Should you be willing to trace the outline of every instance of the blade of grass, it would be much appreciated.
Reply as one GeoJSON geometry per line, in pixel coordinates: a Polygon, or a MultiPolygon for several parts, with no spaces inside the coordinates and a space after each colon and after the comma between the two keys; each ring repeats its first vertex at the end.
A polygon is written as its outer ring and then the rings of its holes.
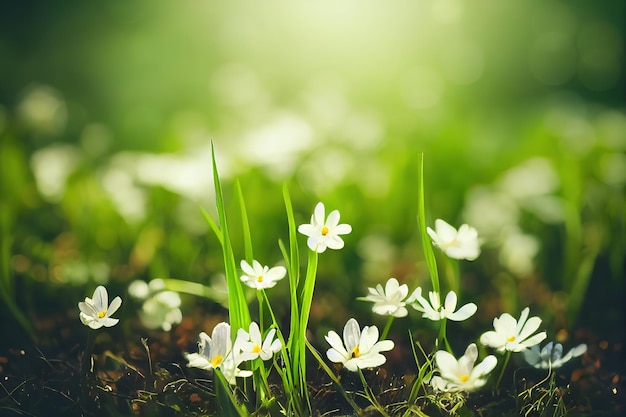
{"type": "Polygon", "coordinates": [[[211,143],[212,157],[212,165],[218,216],[222,237],[221,241],[224,261],[224,265],[228,291],[229,313],[230,322],[232,331],[235,332],[240,328],[248,328],[251,319],[247,303],[244,295],[242,286],[238,276],[235,258],[229,236],[222,190],[216,163],[213,143],[211,143]]]}
{"type": "Polygon", "coordinates": [[[422,152],[419,159],[419,167],[418,165],[419,175],[418,204],[418,224],[420,231],[425,260],[431,277],[433,291],[440,293],[439,278],[435,257],[430,238],[427,232],[427,227],[425,209],[424,169],[424,156],[422,152]]]}
{"type": "Polygon", "coordinates": [[[253,247],[252,243],[250,230],[248,217],[245,202],[240,183],[237,179],[235,182],[235,186],[241,213],[242,228],[243,232],[245,258],[247,262],[251,264],[254,258],[253,253],[253,247]]]}

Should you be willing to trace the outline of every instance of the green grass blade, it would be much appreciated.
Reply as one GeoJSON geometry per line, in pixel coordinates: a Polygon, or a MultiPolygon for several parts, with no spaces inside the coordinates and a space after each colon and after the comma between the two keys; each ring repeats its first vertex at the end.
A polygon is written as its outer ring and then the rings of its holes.
{"type": "Polygon", "coordinates": [[[236,191],[240,208],[242,225],[244,244],[244,252],[246,261],[251,264],[254,258],[253,253],[253,248],[250,230],[249,223],[245,202],[242,191],[241,186],[239,181],[237,180],[235,184],[236,191]]]}
{"type": "Polygon", "coordinates": [[[439,279],[435,256],[433,251],[430,237],[427,232],[427,227],[425,211],[425,200],[424,177],[424,156],[422,152],[419,159],[419,179],[418,202],[418,224],[420,231],[421,237],[425,260],[430,274],[433,290],[438,293],[440,292],[439,279]]]}
{"type": "Polygon", "coordinates": [[[228,291],[229,313],[231,328],[235,332],[240,328],[248,328],[250,321],[250,314],[241,283],[239,279],[235,258],[229,236],[222,190],[216,163],[213,144],[211,144],[212,148],[212,165],[218,216],[221,229],[222,238],[221,242],[224,260],[224,265],[228,291]]]}

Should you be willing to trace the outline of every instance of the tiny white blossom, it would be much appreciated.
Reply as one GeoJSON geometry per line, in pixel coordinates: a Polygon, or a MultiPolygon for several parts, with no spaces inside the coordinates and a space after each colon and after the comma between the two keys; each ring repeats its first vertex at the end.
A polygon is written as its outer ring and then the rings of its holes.
{"type": "Polygon", "coordinates": [[[241,281],[250,287],[257,289],[271,288],[275,286],[277,281],[283,278],[286,274],[286,269],[281,266],[277,266],[270,269],[268,266],[262,266],[258,261],[254,260],[252,266],[243,259],[240,263],[241,268],[245,274],[240,277],[241,281]]]}
{"type": "Polygon", "coordinates": [[[216,368],[222,365],[231,351],[232,343],[230,336],[230,324],[222,322],[214,327],[211,338],[204,332],[199,333],[198,353],[185,354],[186,358],[189,362],[188,366],[207,370],[216,368]]]}
{"type": "Polygon", "coordinates": [[[547,337],[546,332],[544,331],[531,336],[539,327],[542,320],[538,317],[534,317],[528,318],[530,308],[526,307],[522,312],[519,321],[514,318],[508,313],[503,313],[500,317],[493,320],[494,331],[487,331],[481,335],[480,341],[483,345],[495,348],[500,352],[505,351],[519,352],[524,350],[539,343],[547,337]]]}
{"type": "Polygon", "coordinates": [[[480,248],[476,229],[464,224],[457,230],[452,226],[440,219],[435,220],[435,231],[427,226],[427,232],[433,241],[434,245],[440,248],[449,258],[472,260],[476,259],[480,253],[480,248]]]}
{"type": "Polygon", "coordinates": [[[573,358],[583,355],[587,350],[587,344],[581,344],[573,348],[563,357],[563,346],[558,343],[549,342],[540,351],[539,344],[535,345],[530,348],[523,351],[524,357],[527,363],[532,366],[539,369],[555,369],[560,367],[573,358]]]}
{"type": "Polygon", "coordinates": [[[162,279],[156,278],[149,283],[139,280],[133,281],[128,288],[128,292],[132,297],[143,301],[142,307],[139,313],[139,317],[143,325],[151,329],[161,328],[165,331],[170,331],[173,325],[182,322],[181,300],[180,296],[177,292],[165,290],[166,286],[162,279]]]}
{"type": "Polygon", "coordinates": [[[478,356],[478,351],[476,346],[473,342],[467,348],[464,355],[457,361],[453,355],[446,351],[440,350],[435,353],[435,361],[440,375],[434,376],[431,380],[431,385],[439,391],[450,392],[462,391],[467,392],[474,391],[486,384],[488,375],[495,367],[497,363],[497,359],[492,355],[487,356],[482,362],[475,366],[474,365],[478,356]]]}
{"type": "Polygon", "coordinates": [[[368,301],[374,303],[372,310],[375,313],[381,315],[390,315],[396,317],[403,317],[407,316],[408,312],[405,306],[404,300],[408,294],[408,287],[406,284],[400,285],[396,278],[390,278],[387,282],[384,289],[380,283],[374,288],[368,288],[369,294],[365,297],[359,297],[360,300],[368,301]]]}
{"type": "Polygon", "coordinates": [[[250,355],[250,359],[254,359],[258,357],[265,361],[271,359],[275,353],[281,350],[282,345],[279,339],[275,339],[276,329],[273,328],[269,330],[264,341],[262,338],[259,327],[256,322],[252,322],[249,327],[249,332],[247,332],[243,329],[238,329],[238,337],[243,340],[241,347],[242,352],[250,355]]]}
{"type": "Polygon", "coordinates": [[[236,377],[247,377],[252,376],[253,372],[249,370],[245,370],[239,369],[239,365],[240,365],[242,361],[236,361],[233,357],[229,355],[225,360],[219,367],[228,383],[232,385],[236,385],[236,377]]]}
{"type": "Polygon", "coordinates": [[[349,234],[352,230],[351,226],[347,224],[339,224],[340,214],[338,210],[334,210],[328,214],[328,218],[325,217],[325,208],[323,203],[319,202],[316,206],[310,224],[303,224],[298,227],[298,231],[308,237],[307,244],[310,249],[319,253],[325,252],[326,248],[335,249],[339,249],[343,248],[344,244],[343,240],[338,235],[349,234]]]}
{"type": "Polygon", "coordinates": [[[79,316],[82,323],[93,329],[97,329],[103,327],[111,327],[117,324],[119,320],[111,317],[119,308],[123,302],[119,296],[115,297],[109,305],[108,300],[108,294],[106,288],[103,286],[98,286],[93,293],[93,298],[86,297],[84,302],[79,302],[78,305],[80,312],[79,316]]]}
{"type": "Polygon", "coordinates": [[[423,313],[422,316],[431,320],[436,321],[446,318],[455,321],[464,321],[473,315],[477,310],[476,304],[472,303],[468,303],[464,305],[456,311],[457,300],[457,296],[454,291],[450,291],[447,295],[442,306],[438,292],[429,291],[429,301],[422,297],[422,290],[419,286],[407,300],[413,308],[423,313]]]}
{"type": "Polygon", "coordinates": [[[354,318],[350,318],[344,327],[343,336],[343,341],[335,331],[329,331],[325,338],[331,347],[327,352],[327,356],[329,360],[335,363],[341,363],[350,371],[355,372],[359,369],[376,367],[385,363],[386,359],[380,352],[392,350],[394,346],[393,341],[389,340],[378,341],[379,334],[377,326],[365,326],[361,332],[358,322],[354,318]]]}

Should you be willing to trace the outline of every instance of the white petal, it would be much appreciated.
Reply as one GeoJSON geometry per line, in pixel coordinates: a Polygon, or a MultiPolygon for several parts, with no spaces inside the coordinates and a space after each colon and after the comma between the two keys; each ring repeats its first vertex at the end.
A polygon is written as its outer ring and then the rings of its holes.
{"type": "Polygon", "coordinates": [[[113,299],[113,300],[109,306],[106,316],[108,317],[115,313],[119,308],[121,306],[122,302],[121,298],[118,296],[113,299]]]}
{"type": "Polygon", "coordinates": [[[340,214],[338,210],[334,210],[329,213],[329,214],[327,219],[325,223],[328,228],[332,230],[338,225],[340,218],[340,214]]]}
{"type": "Polygon", "coordinates": [[[324,224],[325,222],[325,208],[323,203],[319,201],[314,210],[314,213],[312,219],[312,224],[316,226],[320,226],[324,224]]]}
{"type": "Polygon", "coordinates": [[[328,358],[331,362],[338,363],[344,363],[347,361],[348,357],[347,357],[333,348],[329,349],[328,349],[326,353],[328,358]]]}
{"type": "Polygon", "coordinates": [[[473,303],[468,303],[455,312],[447,315],[447,318],[454,321],[463,321],[474,315],[477,310],[477,306],[473,303]]]}
{"type": "Polygon", "coordinates": [[[519,340],[522,341],[532,334],[538,329],[541,324],[542,320],[538,317],[532,317],[527,320],[527,321],[521,332],[519,334],[519,340]]]}
{"type": "Polygon", "coordinates": [[[319,234],[319,233],[318,229],[314,226],[310,224],[303,224],[298,227],[298,232],[307,236],[311,236],[319,234]]]}
{"type": "Polygon", "coordinates": [[[335,250],[342,249],[344,246],[344,242],[341,237],[335,236],[327,236],[325,240],[326,245],[327,247],[335,250]]]}
{"type": "Polygon", "coordinates": [[[343,336],[345,347],[348,352],[351,352],[355,347],[359,345],[361,337],[361,333],[358,322],[354,318],[350,318],[344,327],[343,336]]]}
{"type": "Polygon", "coordinates": [[[337,235],[341,235],[348,234],[352,232],[352,228],[351,225],[347,224],[339,224],[332,229],[333,233],[337,235]]]}
{"type": "Polygon", "coordinates": [[[343,342],[337,333],[333,331],[329,331],[329,332],[325,337],[326,340],[332,348],[332,350],[336,351],[340,356],[344,357],[348,357],[350,356],[344,347],[343,342]]]}
{"type": "Polygon", "coordinates": [[[108,296],[107,291],[105,287],[100,285],[95,290],[93,296],[93,301],[96,308],[100,311],[107,309],[108,305],[108,296]]]}

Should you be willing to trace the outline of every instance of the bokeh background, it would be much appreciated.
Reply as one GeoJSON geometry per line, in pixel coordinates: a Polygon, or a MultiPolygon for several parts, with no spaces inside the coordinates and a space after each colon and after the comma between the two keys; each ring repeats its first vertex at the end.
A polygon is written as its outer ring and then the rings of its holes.
{"type": "MultiPolygon", "coordinates": [[[[322,254],[311,323],[317,335],[339,328],[350,315],[381,325],[358,296],[392,276],[412,286],[429,286],[416,221],[418,159],[424,153],[427,211],[431,226],[438,217],[456,226],[466,222],[479,229],[484,252],[476,262],[460,262],[462,300],[480,305],[476,322],[460,326],[474,337],[490,327],[491,319],[505,310],[516,316],[527,304],[544,319],[544,327],[565,342],[574,341],[576,328],[593,328],[599,338],[623,341],[625,226],[626,140],[624,31],[626,10],[623,1],[460,1],[291,3],[283,2],[133,1],[3,2],[0,8],[0,45],[1,283],[3,340],[44,336],[51,325],[45,319],[61,315],[77,322],[76,304],[99,283],[126,298],[131,281],[170,277],[214,287],[208,298],[183,295],[182,312],[187,317],[200,310],[223,315],[222,261],[218,244],[202,216],[201,208],[215,214],[211,156],[212,140],[226,195],[236,256],[244,257],[233,179],[239,179],[247,205],[256,257],[269,266],[281,261],[277,239],[288,239],[282,185],[289,186],[298,222],[307,222],[315,204],[321,200],[354,227],[343,251],[322,254]]],[[[270,294],[278,313],[288,313],[286,280],[270,294]]],[[[119,313],[123,320],[136,318],[141,305],[127,301],[119,313]]],[[[413,329],[426,325],[414,314],[403,325],[413,329]]]]}

